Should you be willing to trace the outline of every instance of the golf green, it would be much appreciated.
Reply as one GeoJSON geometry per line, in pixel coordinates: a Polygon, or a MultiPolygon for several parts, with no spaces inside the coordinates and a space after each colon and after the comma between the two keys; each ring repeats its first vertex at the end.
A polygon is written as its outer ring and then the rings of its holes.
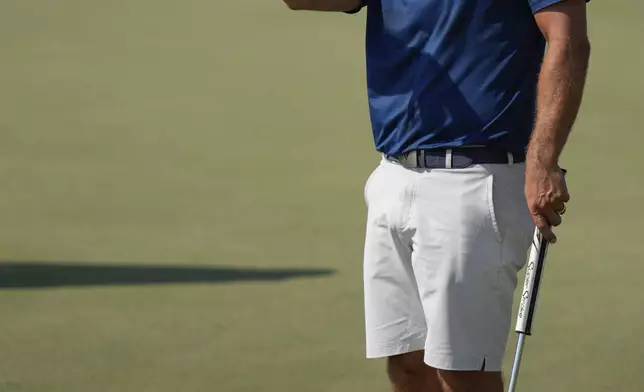
{"type": "MultiPolygon", "coordinates": [[[[2,0],[0,10],[0,392],[203,392],[290,391],[321,392],[388,391],[383,363],[364,359],[361,259],[365,212],[362,185],[379,158],[373,149],[369,127],[364,78],[364,17],[288,11],[278,0],[89,1],[2,0]]],[[[644,5],[629,0],[591,1],[592,64],[584,107],[564,157],[572,198],[558,244],[550,250],[533,336],[528,338],[520,380],[521,392],[639,391],[644,360],[641,224],[644,183],[638,160],[644,139],[644,52],[640,48],[644,30],[639,17],[644,5]]],[[[508,344],[506,368],[510,366],[515,337],[508,344]]]]}

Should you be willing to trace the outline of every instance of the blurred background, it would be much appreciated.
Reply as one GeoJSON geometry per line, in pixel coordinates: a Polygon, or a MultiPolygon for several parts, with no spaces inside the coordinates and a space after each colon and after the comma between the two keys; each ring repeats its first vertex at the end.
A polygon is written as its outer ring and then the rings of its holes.
{"type": "MultiPolygon", "coordinates": [[[[293,391],[320,392],[388,391],[383,362],[364,360],[361,259],[365,212],[362,185],[380,157],[373,150],[367,111],[364,68],[364,16],[289,12],[278,0],[85,1],[3,0],[0,4],[0,392],[293,391]]],[[[533,337],[528,340],[520,381],[522,391],[641,391],[641,369],[644,362],[641,224],[644,181],[637,161],[644,138],[644,51],[639,49],[644,33],[640,18],[644,5],[629,0],[594,1],[589,4],[593,52],[585,105],[564,157],[573,199],[557,245],[551,249],[533,337]]],[[[510,366],[515,336],[508,345],[506,369],[510,366]]]]}

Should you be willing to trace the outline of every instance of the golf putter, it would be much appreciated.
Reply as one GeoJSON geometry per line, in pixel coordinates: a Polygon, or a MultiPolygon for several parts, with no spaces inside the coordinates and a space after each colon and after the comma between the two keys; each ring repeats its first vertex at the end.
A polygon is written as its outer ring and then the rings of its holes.
{"type": "MultiPolygon", "coordinates": [[[[515,392],[518,379],[519,370],[521,362],[525,340],[525,337],[532,335],[532,328],[540,286],[549,244],[543,237],[538,228],[535,228],[533,239],[525,275],[525,279],[520,301],[515,330],[518,334],[518,340],[514,359],[509,388],[508,392],[515,392]]],[[[567,170],[561,169],[565,177],[567,170]]]]}
{"type": "Polygon", "coordinates": [[[535,229],[534,236],[526,269],[524,286],[521,296],[515,330],[518,334],[518,339],[508,392],[515,392],[517,383],[519,370],[525,341],[525,337],[531,335],[531,332],[540,285],[549,243],[543,237],[538,229],[535,229]]]}

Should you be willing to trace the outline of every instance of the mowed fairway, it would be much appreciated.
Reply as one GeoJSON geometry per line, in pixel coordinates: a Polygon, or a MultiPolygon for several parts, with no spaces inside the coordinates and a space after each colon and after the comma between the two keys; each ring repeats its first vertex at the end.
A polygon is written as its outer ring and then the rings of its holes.
{"type": "MultiPolygon", "coordinates": [[[[2,0],[0,12],[0,392],[285,392],[324,392],[388,391],[382,362],[364,360],[361,260],[364,216],[363,183],[379,158],[372,148],[364,86],[363,15],[355,16],[288,12],[278,0],[87,1],[2,0]]],[[[642,4],[629,0],[590,2],[593,57],[585,105],[564,159],[573,198],[557,246],[552,246],[533,337],[529,337],[520,380],[521,392],[640,391],[644,351],[644,250],[641,244],[644,182],[640,160],[644,136],[644,66],[642,4]]],[[[514,336],[508,345],[507,368],[514,348],[514,336]]]]}

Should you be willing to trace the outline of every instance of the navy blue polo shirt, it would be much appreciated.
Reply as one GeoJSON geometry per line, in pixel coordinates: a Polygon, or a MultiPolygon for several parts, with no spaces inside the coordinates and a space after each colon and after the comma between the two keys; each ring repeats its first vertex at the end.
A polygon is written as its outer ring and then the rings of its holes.
{"type": "Polygon", "coordinates": [[[532,13],[563,0],[366,0],[367,12],[366,49],[367,81],[370,115],[376,148],[379,152],[394,155],[416,149],[484,145],[509,151],[522,152],[527,146],[534,121],[537,82],[545,47],[545,42],[532,13]]]}

